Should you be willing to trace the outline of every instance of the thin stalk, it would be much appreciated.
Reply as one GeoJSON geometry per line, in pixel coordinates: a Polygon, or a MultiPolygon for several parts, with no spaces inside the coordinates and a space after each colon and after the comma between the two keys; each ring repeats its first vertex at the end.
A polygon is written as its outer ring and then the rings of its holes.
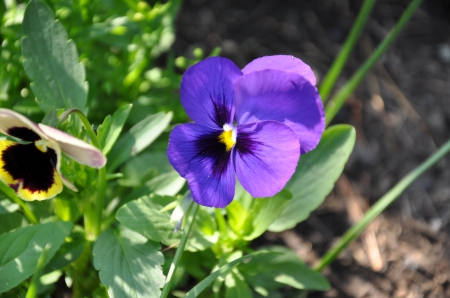
{"type": "Polygon", "coordinates": [[[360,83],[367,73],[381,57],[386,51],[399,34],[419,6],[423,0],[412,0],[398,22],[392,30],[376,49],[372,54],[352,77],[345,86],[341,88],[338,92],[328,103],[326,107],[326,123],[329,124],[345,102],[360,83]]]}
{"type": "Polygon", "coordinates": [[[38,260],[35,271],[30,282],[25,298],[36,298],[38,293],[39,285],[39,278],[41,277],[45,262],[47,258],[48,251],[50,250],[51,246],[51,244],[47,244],[43,250],[38,260]]]}
{"type": "Polygon", "coordinates": [[[192,229],[199,206],[197,203],[193,203],[192,207],[186,214],[186,218],[190,217],[189,216],[190,212],[192,212],[192,219],[185,228],[181,239],[177,249],[173,260],[166,278],[165,284],[161,294],[160,298],[166,298],[168,295],[172,286],[174,278],[172,278],[176,271],[177,267],[185,248],[187,241],[192,229]]]}
{"type": "Polygon", "coordinates": [[[394,202],[407,187],[426,171],[429,169],[450,152],[450,139],[436,152],[402,179],[389,191],[373,205],[359,222],[348,230],[334,247],[329,250],[319,262],[315,270],[319,272],[329,265],[339,254],[346,247],[363,232],[370,223],[393,202],[394,202]]]}
{"type": "MultiPolygon", "coordinates": [[[[94,237],[96,237],[100,234],[105,196],[106,194],[106,168],[104,167],[99,169],[98,173],[97,188],[97,194],[96,199],[94,205],[94,211],[92,216],[92,212],[88,212],[85,216],[89,217],[87,222],[91,221],[95,224],[92,231],[88,231],[87,230],[88,234],[93,234],[94,237]]],[[[94,146],[101,150],[102,149],[99,141],[89,121],[83,112],[75,108],[71,108],[64,112],[60,117],[60,121],[62,121],[69,115],[73,113],[77,115],[81,121],[91,141],[94,146]]],[[[86,229],[89,225],[86,225],[86,229]]]]}
{"type": "Polygon", "coordinates": [[[30,223],[34,224],[38,224],[38,220],[34,214],[28,207],[23,200],[20,199],[16,194],[13,189],[12,189],[4,184],[4,183],[0,182],[0,191],[1,191],[12,201],[20,206],[21,210],[30,223]]]}
{"type": "Polygon", "coordinates": [[[366,0],[363,5],[351,30],[339,54],[335,59],[332,65],[328,71],[321,84],[319,91],[322,98],[323,102],[326,102],[341,72],[361,33],[376,1],[377,0],[366,0]]]}

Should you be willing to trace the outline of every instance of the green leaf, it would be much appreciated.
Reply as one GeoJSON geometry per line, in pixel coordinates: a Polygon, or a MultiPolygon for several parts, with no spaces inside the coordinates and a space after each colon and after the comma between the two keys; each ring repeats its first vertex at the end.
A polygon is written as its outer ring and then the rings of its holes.
{"type": "Polygon", "coordinates": [[[131,201],[143,196],[148,195],[152,193],[159,195],[166,196],[175,196],[182,188],[185,185],[186,181],[184,178],[180,177],[178,173],[173,170],[169,172],[158,176],[154,178],[149,181],[143,186],[135,189],[127,196],[123,200],[124,203],[131,201]]]}
{"type": "Polygon", "coordinates": [[[107,155],[117,140],[119,136],[128,117],[130,111],[132,107],[132,104],[128,104],[123,106],[116,111],[112,116],[108,115],[104,120],[103,124],[98,127],[98,137],[103,153],[107,155]]]}
{"type": "Polygon", "coordinates": [[[159,252],[160,244],[148,240],[144,237],[130,230],[123,229],[119,232],[108,230],[101,234],[96,241],[93,250],[94,262],[94,266],[99,272],[99,276],[102,284],[108,287],[108,293],[110,297],[123,297],[148,298],[159,297],[161,293],[160,289],[164,283],[164,277],[161,266],[164,262],[164,258],[161,252],[159,252]]]}
{"type": "Polygon", "coordinates": [[[319,273],[311,269],[307,266],[297,257],[295,253],[287,248],[279,246],[272,246],[274,247],[264,248],[265,254],[259,255],[252,258],[249,262],[240,264],[238,268],[248,282],[255,288],[259,288],[268,291],[280,288],[284,285],[288,285],[297,289],[306,290],[304,289],[325,291],[330,288],[328,281],[319,273]]]}
{"type": "Polygon", "coordinates": [[[254,203],[252,207],[249,211],[250,215],[249,221],[250,225],[249,233],[244,236],[245,240],[249,241],[256,238],[265,232],[269,226],[273,223],[286,208],[292,200],[292,194],[288,190],[284,189],[274,196],[270,198],[262,198],[255,199],[254,203]]]}
{"type": "Polygon", "coordinates": [[[1,235],[15,229],[20,227],[24,224],[25,220],[25,219],[21,213],[15,212],[13,213],[1,214],[0,217],[0,235],[1,235]]]}
{"type": "Polygon", "coordinates": [[[74,230],[78,228],[78,231],[73,232],[67,237],[65,242],[61,246],[49,263],[45,266],[44,270],[44,274],[49,273],[53,271],[61,269],[73,262],[79,258],[83,252],[86,242],[86,237],[83,231],[81,231],[81,227],[75,227],[74,230]]]}
{"type": "Polygon", "coordinates": [[[130,229],[141,234],[151,240],[162,243],[169,246],[173,244],[179,240],[181,236],[181,232],[174,232],[174,224],[170,222],[170,212],[158,212],[170,203],[174,201],[173,197],[153,195],[149,196],[144,196],[128,203],[119,208],[116,214],[116,218],[121,224],[130,229]]]}
{"type": "Polygon", "coordinates": [[[16,211],[19,209],[19,205],[11,202],[10,200],[0,200],[0,214],[8,214],[16,211]]]}
{"type": "Polygon", "coordinates": [[[249,223],[248,219],[250,216],[250,212],[245,209],[239,201],[235,199],[226,207],[226,211],[228,219],[228,223],[230,227],[237,235],[241,235],[245,233],[245,227],[246,223],[249,223]]]}
{"type": "Polygon", "coordinates": [[[247,284],[243,276],[237,271],[239,270],[234,269],[231,273],[226,276],[225,281],[225,298],[232,298],[241,297],[252,298],[253,294],[250,288],[247,284]]]}
{"type": "Polygon", "coordinates": [[[215,218],[206,210],[209,210],[205,208],[199,208],[199,209],[195,218],[194,225],[192,229],[192,234],[189,239],[186,246],[186,250],[193,252],[198,251],[202,251],[213,246],[218,241],[220,234],[217,230],[217,226],[216,221],[212,218],[215,218]]]}
{"type": "Polygon", "coordinates": [[[72,222],[52,222],[21,228],[9,233],[0,236],[0,293],[10,290],[24,280],[31,276],[35,269],[39,258],[43,250],[47,244],[51,244],[51,248],[48,252],[46,261],[51,259],[63,242],[65,237],[69,234],[72,227],[72,222]]]}
{"type": "Polygon", "coordinates": [[[108,159],[108,172],[112,172],[125,161],[131,157],[134,156],[143,150],[153,142],[168,126],[172,117],[172,112],[166,113],[161,112],[150,116],[149,116],[135,125],[126,134],[119,138],[115,145],[109,154],[108,159]]]}
{"type": "Polygon", "coordinates": [[[293,194],[293,199],[281,215],[269,228],[270,231],[279,232],[293,227],[298,223],[306,219],[312,211],[318,207],[333,188],[334,184],[341,174],[352,150],[355,144],[356,134],[354,128],[348,125],[337,125],[326,129],[318,146],[312,151],[301,157],[296,171],[286,187],[293,194]]]}
{"type": "Polygon", "coordinates": [[[267,253],[263,251],[251,253],[236,259],[224,265],[204,279],[188,292],[183,298],[193,298],[197,297],[210,285],[214,282],[217,278],[226,274],[240,263],[246,259],[267,253]]]}
{"type": "Polygon", "coordinates": [[[31,87],[38,101],[39,106],[46,112],[50,111],[53,108],[77,108],[84,111],[87,98],[87,84],[85,81],[85,72],[84,67],[78,60],[78,56],[75,45],[72,40],[68,40],[67,33],[60,22],[56,20],[52,10],[44,3],[38,0],[31,0],[28,5],[23,20],[23,29],[26,36],[22,39],[22,53],[25,58],[23,63],[25,71],[32,82],[31,87]]]}

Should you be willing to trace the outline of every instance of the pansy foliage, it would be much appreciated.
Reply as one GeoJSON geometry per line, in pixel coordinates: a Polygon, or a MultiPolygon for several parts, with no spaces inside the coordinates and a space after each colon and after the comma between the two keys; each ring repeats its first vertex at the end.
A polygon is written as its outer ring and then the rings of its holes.
{"type": "Polygon", "coordinates": [[[293,56],[278,55],[258,58],[240,70],[231,60],[219,57],[209,58],[189,68],[183,76],[181,86],[181,102],[188,115],[195,123],[177,125],[171,133],[168,148],[168,157],[172,165],[187,181],[195,201],[201,205],[215,207],[225,207],[233,200],[235,188],[236,176],[245,189],[254,197],[271,197],[282,189],[295,171],[300,155],[317,147],[325,126],[323,105],[315,85],[315,76],[309,66],[293,56]]]}

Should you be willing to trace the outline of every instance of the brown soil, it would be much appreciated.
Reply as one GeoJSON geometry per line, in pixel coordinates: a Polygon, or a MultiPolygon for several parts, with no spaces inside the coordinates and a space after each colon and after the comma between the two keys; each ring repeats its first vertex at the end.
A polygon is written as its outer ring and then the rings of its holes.
{"type": "MultiPolygon", "coordinates": [[[[295,229],[279,234],[266,234],[266,241],[282,241],[297,252],[304,261],[311,265],[378,199],[406,174],[434,152],[450,137],[450,4],[448,0],[425,1],[397,40],[336,117],[334,123],[351,123],[357,130],[357,143],[344,173],[333,192],[321,207],[295,229]]],[[[324,293],[311,293],[311,297],[450,297],[450,258],[449,254],[450,192],[450,170],[448,157],[419,179],[338,258],[324,273],[332,283],[332,289],[324,293]]],[[[185,1],[177,23],[177,38],[174,48],[176,55],[191,55],[193,46],[201,47],[207,53],[215,46],[223,47],[222,55],[230,58],[241,67],[257,57],[274,54],[290,54],[300,58],[313,67],[320,82],[339,50],[356,17],[361,1],[340,1],[318,0],[290,1],[268,0],[258,1],[193,0],[185,1]]],[[[380,0],[376,4],[366,27],[337,85],[341,86],[368,57],[397,21],[410,1],[404,0],[380,0]]]]}

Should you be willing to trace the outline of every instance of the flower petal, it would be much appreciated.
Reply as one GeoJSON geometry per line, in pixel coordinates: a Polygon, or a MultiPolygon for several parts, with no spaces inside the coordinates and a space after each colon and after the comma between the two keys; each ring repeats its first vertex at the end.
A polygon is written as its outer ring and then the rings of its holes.
{"type": "Polygon", "coordinates": [[[0,108],[0,130],[3,134],[7,135],[26,141],[34,142],[40,139],[47,139],[47,136],[39,129],[38,125],[30,120],[26,117],[20,114],[8,109],[0,108]]]}
{"type": "Polygon", "coordinates": [[[296,133],[301,145],[301,154],[305,153],[315,148],[319,142],[325,126],[325,121],[323,104],[315,87],[303,77],[295,73],[282,70],[262,70],[249,73],[237,79],[235,83],[235,87],[236,119],[238,124],[249,123],[265,120],[272,120],[284,123],[296,133]]]}
{"type": "Polygon", "coordinates": [[[235,147],[235,166],[238,179],[244,188],[254,197],[267,197],[272,196],[281,191],[295,171],[300,155],[300,146],[297,138],[294,132],[288,127],[281,123],[273,121],[261,121],[263,122],[251,123],[238,126],[236,146],[235,147]]]}
{"type": "Polygon", "coordinates": [[[21,144],[6,140],[0,140],[0,179],[15,190],[19,197],[27,201],[38,200],[43,200],[51,198],[60,193],[63,189],[63,185],[60,177],[54,165],[56,164],[57,158],[55,151],[48,148],[47,152],[43,152],[36,147],[35,144],[21,144]]]}
{"type": "Polygon", "coordinates": [[[194,123],[177,125],[170,134],[169,143],[167,151],[169,161],[178,173],[187,180],[194,201],[201,205],[212,207],[225,207],[231,202],[234,196],[235,184],[235,175],[231,157],[233,150],[227,152],[225,144],[219,142],[219,136],[222,131],[194,123]]]}
{"type": "Polygon", "coordinates": [[[224,124],[232,124],[234,116],[234,99],[233,82],[242,74],[238,67],[229,59],[218,57],[212,57],[202,61],[191,67],[183,74],[181,85],[181,102],[189,117],[196,123],[211,127],[222,128],[224,124]]]}
{"type": "Polygon", "coordinates": [[[297,73],[306,78],[311,84],[315,86],[316,82],[316,78],[313,71],[311,70],[310,66],[306,64],[301,60],[292,56],[286,55],[277,55],[273,56],[265,56],[254,60],[245,66],[242,70],[243,74],[247,74],[251,72],[267,69],[276,69],[290,71],[297,73]]]}
{"type": "Polygon", "coordinates": [[[64,132],[49,126],[42,124],[38,124],[39,128],[50,138],[57,142],[57,143],[64,153],[71,158],[79,163],[90,166],[90,167],[99,168],[103,167],[106,163],[106,158],[101,151],[97,148],[64,132]]]}

